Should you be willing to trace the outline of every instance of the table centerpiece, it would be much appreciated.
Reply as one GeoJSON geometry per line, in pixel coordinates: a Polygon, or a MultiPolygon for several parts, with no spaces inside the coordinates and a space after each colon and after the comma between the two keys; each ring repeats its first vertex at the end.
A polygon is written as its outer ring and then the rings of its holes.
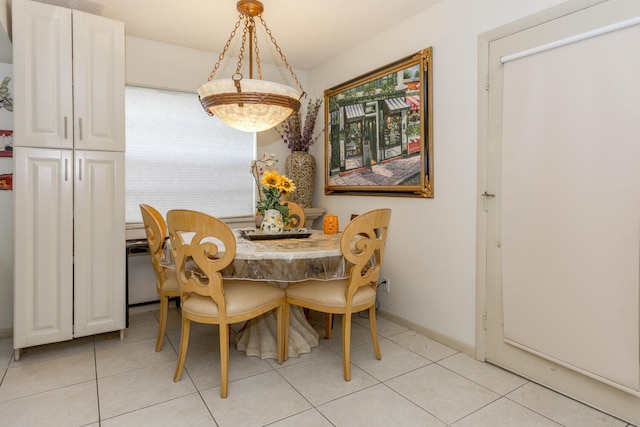
{"type": "Polygon", "coordinates": [[[296,187],[291,179],[284,175],[280,175],[277,171],[265,169],[268,167],[272,167],[277,161],[275,154],[263,153],[259,159],[252,162],[251,169],[255,181],[258,188],[259,199],[256,205],[257,212],[263,217],[260,228],[263,232],[272,233],[282,233],[284,230],[284,226],[290,222],[290,217],[288,205],[280,201],[282,197],[289,197],[292,192],[296,190],[296,187]]]}

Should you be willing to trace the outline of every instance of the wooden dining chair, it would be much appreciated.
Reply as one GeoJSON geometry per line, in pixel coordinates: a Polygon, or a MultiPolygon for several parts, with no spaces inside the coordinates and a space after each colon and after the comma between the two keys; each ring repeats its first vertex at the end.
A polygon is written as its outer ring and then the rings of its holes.
{"type": "MultiPolygon", "coordinates": [[[[330,313],[326,313],[325,316],[325,337],[326,339],[330,339],[332,335],[333,324],[333,320],[334,314],[330,313]]],[[[351,214],[350,219],[350,220],[354,220],[358,215],[359,214],[351,214]]]]}
{"type": "Polygon", "coordinates": [[[285,229],[296,229],[305,227],[306,219],[305,212],[301,205],[291,201],[282,201],[281,204],[287,204],[289,209],[290,219],[290,224],[285,225],[285,229]]]}
{"type": "Polygon", "coordinates": [[[221,220],[203,213],[186,210],[173,210],[168,212],[167,219],[180,292],[182,320],[180,347],[174,381],[180,381],[187,353],[191,321],[202,323],[219,325],[221,380],[220,396],[226,399],[228,392],[229,333],[229,324],[245,321],[276,309],[277,361],[282,364],[285,351],[283,345],[285,293],[278,287],[262,281],[238,280],[223,280],[221,271],[234,261],[236,250],[236,241],[232,230],[221,220]]]}
{"type": "Polygon", "coordinates": [[[286,294],[284,348],[288,345],[288,336],[289,304],[331,314],[342,314],[342,344],[344,380],[351,380],[350,359],[351,315],[364,310],[368,310],[372,340],[376,359],[382,359],[377,338],[375,305],[376,301],[376,291],[391,214],[391,209],[378,209],[358,216],[344,228],[340,241],[341,252],[346,261],[351,264],[349,277],[343,280],[321,281],[310,280],[289,284],[285,289],[286,294]]]}
{"type": "Polygon", "coordinates": [[[158,333],[155,350],[158,352],[162,350],[164,338],[166,330],[169,300],[172,297],[179,297],[179,291],[174,269],[166,266],[162,264],[164,242],[167,235],[167,229],[165,220],[159,212],[154,208],[145,204],[140,204],[140,207],[142,216],[151,258],[156,277],[156,286],[160,301],[160,315],[158,333]]]}

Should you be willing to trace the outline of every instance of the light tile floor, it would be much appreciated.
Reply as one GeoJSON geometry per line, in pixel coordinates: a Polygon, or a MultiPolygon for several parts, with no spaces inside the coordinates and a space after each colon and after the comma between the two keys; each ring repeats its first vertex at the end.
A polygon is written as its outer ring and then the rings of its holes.
{"type": "MultiPolygon", "coordinates": [[[[166,341],[162,352],[154,352],[158,312],[151,307],[136,307],[123,341],[114,333],[26,349],[19,361],[13,361],[12,338],[0,338],[0,426],[214,426],[227,427],[271,426],[276,427],[296,426],[315,427],[338,426],[449,426],[456,427],[509,426],[626,427],[630,425],[494,366],[485,364],[383,318],[378,319],[382,361],[375,360],[366,319],[354,316],[352,347],[352,381],[344,382],[342,374],[339,322],[330,341],[321,338],[320,345],[311,352],[278,365],[275,360],[261,360],[232,349],[230,359],[228,399],[219,398],[218,328],[194,324],[184,373],[180,382],[173,382],[179,336],[179,311],[171,308],[166,341]]],[[[322,335],[324,315],[315,314],[310,321],[322,335]]]]}

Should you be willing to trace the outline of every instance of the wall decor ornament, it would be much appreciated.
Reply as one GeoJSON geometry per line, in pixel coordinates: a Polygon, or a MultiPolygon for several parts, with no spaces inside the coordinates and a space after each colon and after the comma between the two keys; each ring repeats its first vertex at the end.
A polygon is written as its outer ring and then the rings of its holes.
{"type": "Polygon", "coordinates": [[[0,130],[0,157],[13,157],[13,130],[0,130]]]}
{"type": "Polygon", "coordinates": [[[5,76],[0,84],[0,108],[4,108],[9,111],[13,113],[13,96],[11,92],[11,88],[8,86],[11,81],[11,77],[5,76]]]}
{"type": "Polygon", "coordinates": [[[325,136],[325,194],[339,194],[397,196],[433,198],[433,117],[432,48],[430,47],[325,91],[325,122],[327,129],[325,136]]]}
{"type": "Polygon", "coordinates": [[[12,189],[12,173],[8,173],[10,174],[0,174],[0,191],[4,190],[8,190],[11,191],[12,189]]]}

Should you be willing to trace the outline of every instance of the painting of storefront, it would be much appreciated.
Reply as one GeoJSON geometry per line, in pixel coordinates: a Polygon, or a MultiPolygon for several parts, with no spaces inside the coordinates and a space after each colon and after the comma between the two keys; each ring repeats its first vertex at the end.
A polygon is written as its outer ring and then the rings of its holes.
{"type": "Polygon", "coordinates": [[[407,113],[409,109],[403,97],[398,97],[384,100],[382,109],[383,117],[382,135],[384,159],[391,159],[407,153],[407,142],[406,135],[407,113]]]}
{"type": "Polygon", "coordinates": [[[376,191],[402,191],[419,193],[421,197],[430,197],[430,187],[425,191],[428,175],[422,173],[430,167],[430,153],[423,141],[430,129],[424,129],[426,107],[423,98],[426,94],[424,81],[430,74],[429,64],[430,48],[395,65],[372,73],[371,77],[366,76],[325,91],[325,119],[329,126],[326,135],[326,186],[333,191],[341,191],[343,187],[357,192],[361,188],[376,191]]]}
{"type": "Polygon", "coordinates": [[[373,89],[364,86],[356,88],[354,93],[347,93],[344,97],[334,100],[335,110],[331,112],[331,119],[330,123],[332,139],[332,170],[339,172],[355,171],[361,168],[369,168],[379,162],[391,160],[395,158],[420,151],[419,116],[419,97],[413,97],[413,105],[408,101],[405,81],[403,77],[407,69],[372,82],[373,89]],[[417,145],[417,150],[409,145],[409,131],[413,132],[413,146],[417,145]],[[417,116],[417,122],[411,120],[411,116],[417,116]],[[386,92],[380,89],[386,87],[386,92]],[[414,137],[417,129],[417,139],[414,137]],[[413,123],[414,127],[409,126],[413,123]]]}

